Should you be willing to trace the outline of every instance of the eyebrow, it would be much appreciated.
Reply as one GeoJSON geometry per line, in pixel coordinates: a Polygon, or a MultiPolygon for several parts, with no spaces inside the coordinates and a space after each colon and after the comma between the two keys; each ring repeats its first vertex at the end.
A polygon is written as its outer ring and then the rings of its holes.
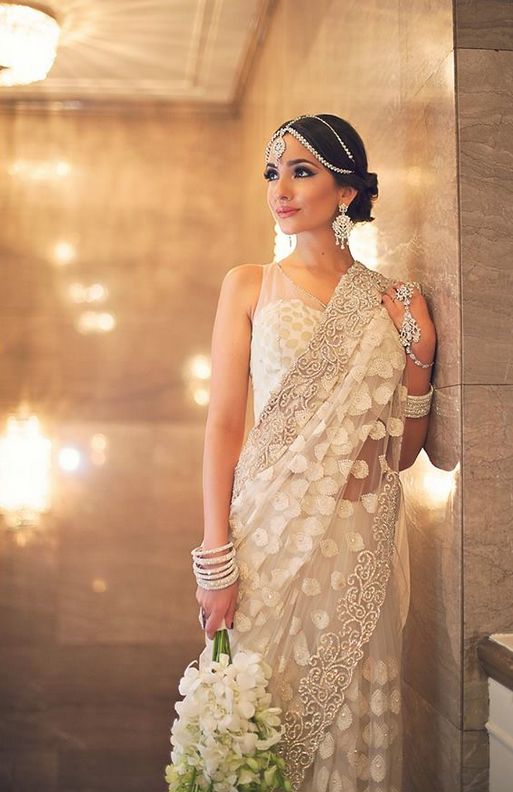
{"type": "MultiPolygon", "coordinates": [[[[313,166],[318,167],[317,163],[314,162],[307,159],[301,158],[299,159],[288,160],[285,164],[288,166],[291,166],[297,164],[304,163],[308,163],[313,166]]],[[[271,166],[276,168],[275,164],[271,162],[267,162],[267,166],[271,166]]]]}

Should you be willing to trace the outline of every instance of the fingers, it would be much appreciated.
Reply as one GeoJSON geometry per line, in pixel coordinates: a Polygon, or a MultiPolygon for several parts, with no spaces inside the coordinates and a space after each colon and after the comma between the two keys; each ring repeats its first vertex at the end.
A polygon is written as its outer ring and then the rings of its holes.
{"type": "Polygon", "coordinates": [[[226,614],[225,617],[225,621],[228,628],[228,629],[232,629],[233,627],[234,615],[234,609],[230,609],[226,614]]]}
{"type": "Polygon", "coordinates": [[[382,302],[388,310],[394,312],[398,315],[402,313],[401,312],[403,307],[401,303],[397,299],[397,295],[395,287],[392,287],[382,294],[382,302]]]}
{"type": "Polygon", "coordinates": [[[209,639],[213,641],[215,634],[221,627],[224,617],[222,613],[217,612],[212,612],[208,617],[206,624],[205,630],[209,639]]]}
{"type": "Polygon", "coordinates": [[[235,612],[237,603],[239,580],[236,580],[233,584],[228,587],[214,591],[204,590],[198,587],[197,599],[205,615],[203,628],[210,640],[212,640],[224,621],[228,629],[232,629],[235,612]]]}

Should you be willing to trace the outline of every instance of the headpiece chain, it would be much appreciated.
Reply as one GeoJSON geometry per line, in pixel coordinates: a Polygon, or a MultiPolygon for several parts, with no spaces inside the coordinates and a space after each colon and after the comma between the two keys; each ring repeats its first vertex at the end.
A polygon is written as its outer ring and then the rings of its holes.
{"type": "Polygon", "coordinates": [[[347,156],[354,162],[354,156],[335,130],[330,124],[320,117],[316,115],[300,115],[295,118],[285,127],[280,128],[275,132],[266,146],[265,154],[266,164],[270,159],[271,151],[279,160],[285,150],[285,143],[283,139],[284,135],[288,133],[294,137],[306,148],[326,167],[336,172],[344,174],[349,174],[354,173],[354,170],[341,168],[335,166],[319,154],[316,150],[292,125],[298,120],[304,118],[315,118],[325,124],[334,134],[347,156]]]}

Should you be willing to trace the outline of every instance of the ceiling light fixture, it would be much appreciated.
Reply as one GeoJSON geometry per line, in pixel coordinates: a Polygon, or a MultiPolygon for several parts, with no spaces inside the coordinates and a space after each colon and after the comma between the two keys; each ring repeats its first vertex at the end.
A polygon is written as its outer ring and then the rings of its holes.
{"type": "Polygon", "coordinates": [[[0,2],[0,86],[22,85],[45,79],[54,62],[60,33],[60,26],[52,12],[42,6],[31,4],[0,2]]]}

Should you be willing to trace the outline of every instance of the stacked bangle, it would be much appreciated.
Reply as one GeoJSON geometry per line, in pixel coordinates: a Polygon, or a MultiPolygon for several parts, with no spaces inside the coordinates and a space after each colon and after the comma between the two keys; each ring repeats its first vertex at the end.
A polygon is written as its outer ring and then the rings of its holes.
{"type": "Polygon", "coordinates": [[[211,590],[224,588],[236,581],[239,576],[239,569],[235,559],[236,554],[232,540],[226,544],[216,548],[204,549],[201,544],[190,552],[193,558],[193,569],[198,586],[205,589],[211,590]],[[224,550],[229,551],[217,557],[212,555],[224,550]]]}
{"type": "Polygon", "coordinates": [[[432,384],[430,384],[430,389],[426,394],[420,395],[412,395],[408,394],[406,401],[405,416],[407,418],[418,418],[423,417],[430,412],[432,399],[434,390],[432,384]]]}

